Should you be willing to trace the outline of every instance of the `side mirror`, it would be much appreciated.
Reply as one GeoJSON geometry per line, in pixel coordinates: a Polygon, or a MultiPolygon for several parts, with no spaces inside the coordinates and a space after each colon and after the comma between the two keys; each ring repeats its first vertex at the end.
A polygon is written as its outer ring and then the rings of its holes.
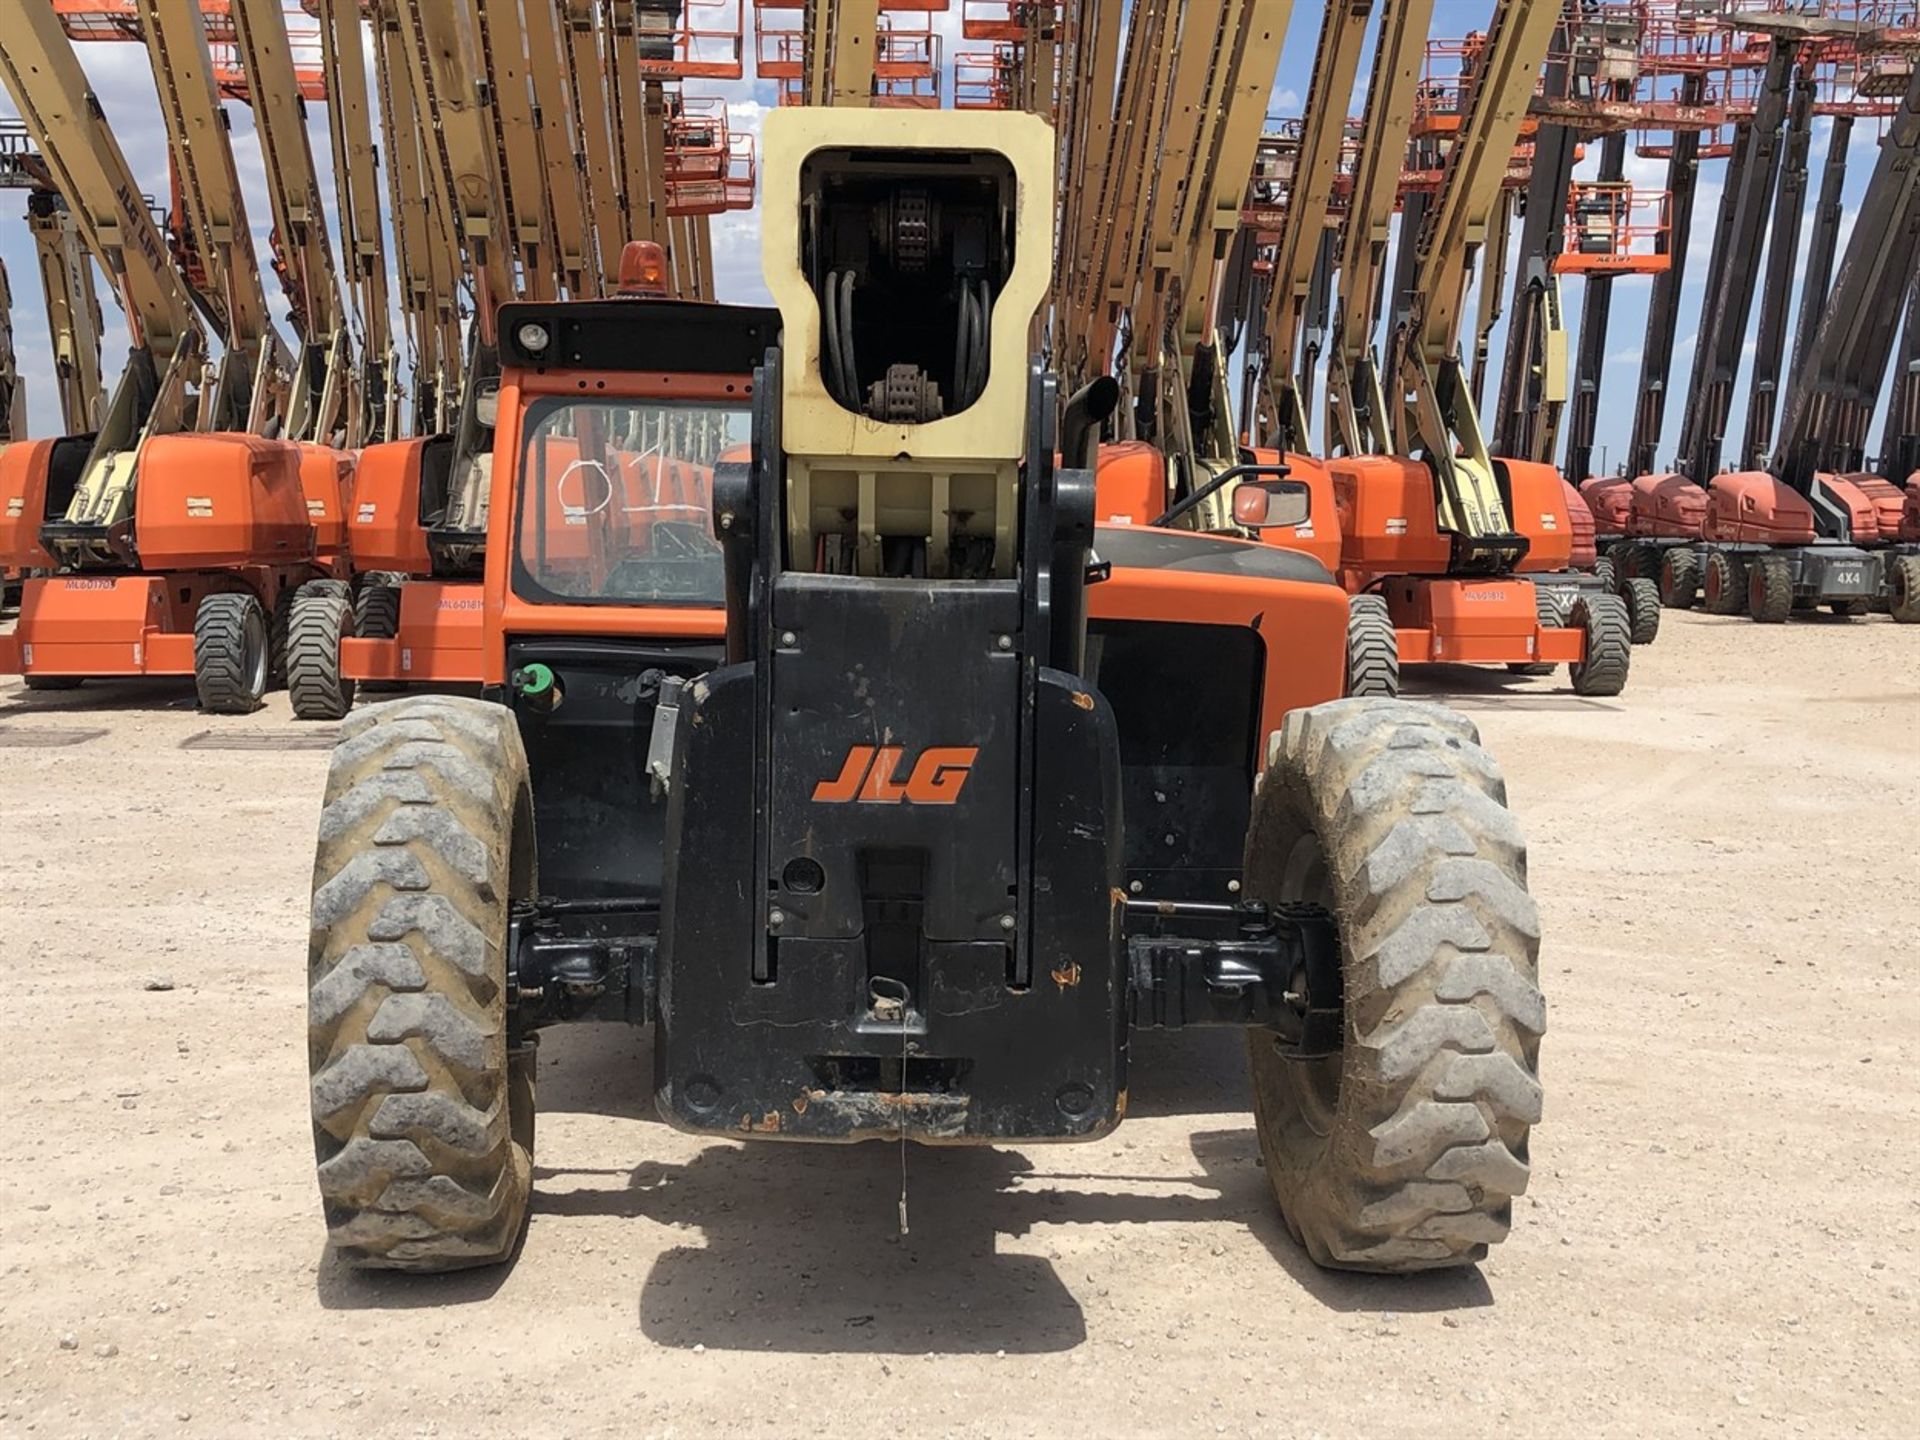
{"type": "Polygon", "coordinates": [[[1243,480],[1235,489],[1233,508],[1235,523],[1245,528],[1255,530],[1271,527],[1293,527],[1306,522],[1311,516],[1311,498],[1309,489],[1303,482],[1283,479],[1243,480]]]}

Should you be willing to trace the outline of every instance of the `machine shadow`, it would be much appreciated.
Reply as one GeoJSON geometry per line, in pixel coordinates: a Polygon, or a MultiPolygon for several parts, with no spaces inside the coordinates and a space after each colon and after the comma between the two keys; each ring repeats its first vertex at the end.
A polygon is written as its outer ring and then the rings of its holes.
{"type": "Polygon", "coordinates": [[[0,703],[0,720],[40,716],[82,717],[99,713],[175,713],[195,711],[198,701],[192,680],[131,678],[126,680],[92,679],[73,689],[30,691],[21,687],[0,703]]]}
{"type": "Polygon", "coordinates": [[[498,1292],[519,1260],[520,1241],[506,1263],[481,1268],[438,1274],[359,1270],[343,1262],[330,1244],[324,1247],[315,1277],[315,1295],[322,1308],[330,1311],[434,1309],[485,1303],[498,1292]]]}
{"type": "MultiPolygon", "coordinates": [[[[642,1286],[636,1316],[644,1335],[663,1346],[795,1353],[1048,1353],[1071,1349],[1087,1338],[1084,1311],[1052,1264],[1042,1257],[1002,1250],[1000,1238],[1025,1236],[1040,1226],[1171,1224],[1233,1220],[1244,1223],[1306,1295],[1333,1312],[1445,1311],[1492,1303],[1485,1281],[1475,1270],[1406,1278],[1339,1275],[1319,1270],[1287,1233],[1273,1202],[1249,1118],[1245,1125],[1195,1132],[1190,1142],[1203,1175],[1110,1175],[1075,1168],[1071,1146],[1033,1151],[912,1146],[906,1152],[909,1234],[897,1233],[901,1154],[895,1145],[710,1144],[685,1163],[643,1162],[630,1171],[537,1166],[532,1210],[539,1217],[596,1216],[637,1219],[698,1233],[701,1242],[677,1245],[657,1257],[642,1286]],[[1142,1193],[1141,1179],[1176,1181],[1185,1194],[1142,1193]],[[571,1177],[617,1182],[567,1190],[571,1177]]],[[[1244,1044],[1234,1032],[1137,1034],[1131,1115],[1221,1115],[1247,1111],[1244,1044]]],[[[542,1053],[541,1104],[549,1111],[590,1110],[653,1120],[643,1078],[652,1063],[646,1035],[619,1026],[570,1027],[542,1053]]]]}
{"type": "Polygon", "coordinates": [[[1439,700],[1460,709],[1496,708],[1507,711],[1619,713],[1625,709],[1623,705],[1605,700],[1575,695],[1566,686],[1564,668],[1551,677],[1526,677],[1488,666],[1438,664],[1422,666],[1402,672],[1401,694],[1404,698],[1439,700]],[[1537,689],[1541,684],[1553,688],[1537,689]]]}

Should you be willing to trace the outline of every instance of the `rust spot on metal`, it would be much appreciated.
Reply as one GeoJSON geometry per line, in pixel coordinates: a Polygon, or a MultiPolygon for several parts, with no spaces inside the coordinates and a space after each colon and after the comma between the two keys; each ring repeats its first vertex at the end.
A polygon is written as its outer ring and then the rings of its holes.
{"type": "Polygon", "coordinates": [[[1116,887],[1110,891],[1111,904],[1116,908],[1125,907],[1128,897],[1125,891],[1116,887]]]}
{"type": "Polygon", "coordinates": [[[797,1095],[791,1103],[795,1113],[799,1115],[804,1114],[810,1102],[810,1097],[808,1093],[803,1091],[801,1094],[797,1095]]]}
{"type": "Polygon", "coordinates": [[[1080,965],[1076,962],[1069,962],[1063,967],[1051,969],[1051,977],[1062,991],[1076,986],[1080,983],[1082,972],[1080,965]]]}
{"type": "Polygon", "coordinates": [[[1116,1122],[1125,1118],[1127,1112],[1129,1100],[1129,1090],[1121,1089],[1116,1095],[1114,1111],[1114,1117],[1116,1122]]]}
{"type": "Polygon", "coordinates": [[[1092,711],[1094,707],[1094,700],[1090,693],[1083,691],[1077,691],[1072,694],[1072,703],[1084,711],[1092,711]]]}
{"type": "Polygon", "coordinates": [[[778,1133],[782,1126],[782,1119],[778,1111],[767,1111],[759,1121],[752,1121],[750,1117],[743,1117],[743,1128],[762,1134],[778,1133]]]}

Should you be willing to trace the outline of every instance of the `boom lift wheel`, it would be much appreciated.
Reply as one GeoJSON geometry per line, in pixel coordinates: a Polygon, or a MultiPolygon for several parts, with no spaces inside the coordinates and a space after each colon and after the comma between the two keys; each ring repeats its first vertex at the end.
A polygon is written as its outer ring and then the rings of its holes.
{"type": "MultiPolygon", "coordinates": [[[[1543,629],[1556,629],[1566,625],[1566,600],[1562,593],[1543,585],[1535,584],[1535,593],[1537,624],[1543,629]]],[[[1510,662],[1505,666],[1509,673],[1527,676],[1542,676],[1552,674],[1556,666],[1546,662],[1510,662]]]]}
{"type": "Polygon", "coordinates": [[[460,697],[417,696],[371,707],[348,718],[330,765],[314,875],[309,962],[310,1085],[319,1182],[330,1239],[348,1264],[437,1272],[499,1262],[510,1254],[524,1226],[531,1175],[532,1047],[508,1052],[506,951],[509,903],[534,894],[532,803],[525,751],[512,715],[503,707],[460,697]]]}
{"type": "Polygon", "coordinates": [[[1255,900],[1316,903],[1335,913],[1340,925],[1339,968],[1323,977],[1298,975],[1294,987],[1311,1007],[1338,1008],[1341,1020],[1329,1054],[1303,1059],[1266,1029],[1248,1032],[1255,1120],[1267,1172],[1289,1229],[1317,1263],[1337,1268],[1397,1272],[1470,1264],[1508,1232],[1512,1200],[1528,1183],[1528,1130],[1541,1116],[1537,1055],[1546,1012],[1537,984],[1538,916],[1526,887],[1525,841],[1505,804],[1504,780],[1470,721],[1440,706],[1351,698],[1292,712],[1269,742],[1268,764],[1255,796],[1245,855],[1246,890],[1255,900]]]}
{"type": "Polygon", "coordinates": [[[354,609],[345,587],[334,581],[316,581],[301,587],[292,605],[287,644],[286,677],[294,716],[300,719],[339,720],[353,707],[355,682],[340,675],[340,642],[353,634],[354,609]]]}
{"type": "Polygon", "coordinates": [[[248,714],[258,708],[268,686],[270,667],[269,620],[258,599],[248,591],[232,591],[206,596],[195,610],[193,652],[195,685],[201,709],[217,714],[248,714]]]}
{"type": "Polygon", "coordinates": [[[1661,621],[1662,603],[1661,589],[1650,579],[1633,579],[1624,583],[1621,595],[1628,611],[1631,643],[1635,645],[1650,644],[1657,638],[1661,621]]]}
{"type": "Polygon", "coordinates": [[[1584,696],[1611,696],[1620,694],[1625,687],[1631,662],[1632,626],[1626,601],[1615,595],[1578,596],[1568,619],[1568,625],[1585,633],[1585,658],[1569,666],[1569,678],[1575,693],[1584,696]]]}
{"type": "Polygon", "coordinates": [[[279,688],[288,685],[288,659],[292,617],[298,597],[304,591],[330,591],[344,596],[351,593],[346,582],[324,577],[301,584],[289,584],[281,590],[274,603],[270,627],[270,665],[269,688],[279,688]]]}
{"type": "Polygon", "coordinates": [[[1658,587],[1659,600],[1667,607],[1678,609],[1692,609],[1696,603],[1699,589],[1700,569],[1694,552],[1681,545],[1667,550],[1662,562],[1658,587]]]}
{"type": "Polygon", "coordinates": [[[1708,614],[1726,616],[1742,613],[1746,605],[1747,583],[1746,565],[1736,556],[1728,552],[1716,551],[1708,557],[1703,584],[1704,607],[1708,614]]]}
{"type": "Polygon", "coordinates": [[[1602,556],[1596,561],[1593,573],[1601,588],[1609,592],[1615,592],[1618,587],[1618,574],[1614,562],[1610,557],[1602,556]]]}
{"type": "Polygon", "coordinates": [[[1920,623],[1920,554],[1895,556],[1892,562],[1890,613],[1896,622],[1911,624],[1920,623]]]}
{"type": "Polygon", "coordinates": [[[33,691],[60,691],[78,688],[83,682],[83,677],[69,676],[25,674],[21,677],[26,688],[33,691]]]}
{"type": "Polygon", "coordinates": [[[1355,697],[1394,697],[1399,693],[1399,663],[1397,635],[1385,599],[1379,595],[1363,594],[1350,597],[1347,636],[1347,695],[1355,697]]]}
{"type": "Polygon", "coordinates": [[[1828,602],[1827,608],[1834,616],[1845,619],[1858,618],[1870,613],[1870,601],[1866,599],[1852,599],[1828,602]]]}
{"type": "MultiPolygon", "coordinates": [[[[386,572],[368,575],[354,597],[354,633],[358,638],[377,639],[392,639],[398,634],[401,596],[397,579],[386,572]]],[[[369,693],[390,693],[402,687],[393,681],[361,681],[361,687],[369,693]]]]}
{"type": "Polygon", "coordinates": [[[1793,582],[1791,568],[1785,556],[1773,553],[1763,553],[1748,564],[1747,606],[1750,617],[1757,623],[1770,624],[1785,623],[1794,608],[1793,582]]]}

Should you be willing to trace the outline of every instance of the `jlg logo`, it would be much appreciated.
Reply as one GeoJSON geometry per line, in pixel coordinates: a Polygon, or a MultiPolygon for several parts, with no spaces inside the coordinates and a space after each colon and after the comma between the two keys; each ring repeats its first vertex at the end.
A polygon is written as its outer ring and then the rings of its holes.
{"type": "Polygon", "coordinates": [[[839,804],[850,803],[949,805],[957,802],[978,752],[977,747],[933,747],[923,750],[904,779],[900,776],[905,747],[856,745],[849,749],[838,777],[817,783],[812,797],[815,802],[839,804]]]}

